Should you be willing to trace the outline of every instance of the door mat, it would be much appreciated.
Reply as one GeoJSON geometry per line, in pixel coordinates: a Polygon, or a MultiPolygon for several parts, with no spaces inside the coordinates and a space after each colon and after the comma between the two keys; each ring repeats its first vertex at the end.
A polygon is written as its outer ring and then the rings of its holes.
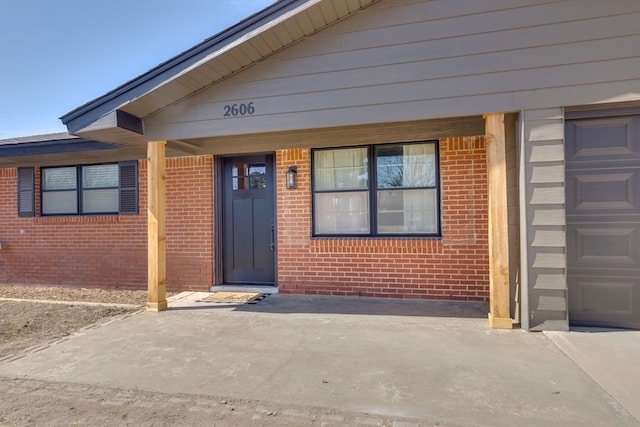
{"type": "Polygon", "coordinates": [[[257,293],[243,292],[215,292],[211,294],[196,301],[198,302],[213,303],[245,303],[254,304],[256,303],[268,295],[268,294],[257,293]]]}

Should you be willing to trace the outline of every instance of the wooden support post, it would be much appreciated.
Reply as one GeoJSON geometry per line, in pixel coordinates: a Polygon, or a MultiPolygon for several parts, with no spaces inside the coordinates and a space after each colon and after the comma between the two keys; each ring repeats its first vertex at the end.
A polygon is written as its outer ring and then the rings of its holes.
{"type": "Polygon", "coordinates": [[[148,168],[148,210],[147,214],[148,220],[148,295],[146,309],[150,311],[161,311],[167,309],[166,290],[166,271],[165,228],[166,213],[165,204],[165,149],[166,141],[149,141],[148,146],[147,162],[148,168]]]}
{"type": "Polygon", "coordinates": [[[511,329],[513,324],[510,314],[510,285],[509,232],[507,190],[507,169],[505,123],[505,118],[503,113],[485,115],[487,149],[488,197],[489,221],[488,228],[489,236],[490,311],[488,317],[490,326],[494,328],[511,329]]]}

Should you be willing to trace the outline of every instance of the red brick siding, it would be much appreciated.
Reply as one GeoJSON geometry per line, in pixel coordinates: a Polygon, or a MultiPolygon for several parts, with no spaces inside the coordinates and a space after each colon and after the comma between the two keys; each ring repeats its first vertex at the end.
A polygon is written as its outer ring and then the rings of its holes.
{"type": "Polygon", "coordinates": [[[278,281],[281,292],[288,293],[373,296],[384,297],[471,300],[488,300],[488,219],[486,162],[484,137],[444,139],[440,145],[442,226],[442,239],[424,238],[311,238],[311,206],[310,153],[308,149],[279,150],[276,155],[277,171],[278,263],[278,281]],[[298,189],[285,190],[284,172],[291,164],[298,167],[298,189]]]}
{"type": "MultiPolygon", "coordinates": [[[[488,300],[487,187],[485,146],[483,137],[442,139],[440,146],[442,225],[443,238],[311,238],[311,206],[310,155],[308,148],[277,151],[278,282],[281,292],[293,293],[376,296],[385,297],[488,300]],[[285,172],[290,165],[298,166],[298,189],[285,190],[285,172]]],[[[17,181],[15,169],[0,169],[0,241],[8,245],[0,254],[0,283],[146,288],[146,162],[140,161],[140,215],[18,218],[17,213],[17,181]]],[[[170,290],[206,290],[213,282],[213,168],[211,156],[167,159],[167,285],[170,290]]],[[[36,211],[39,211],[39,197],[36,197],[36,211]]],[[[36,181],[36,195],[40,187],[36,181]]]]}
{"type": "MultiPolygon", "coordinates": [[[[57,285],[92,287],[111,287],[147,289],[147,239],[146,224],[147,184],[146,161],[139,161],[139,215],[21,218],[17,216],[17,180],[16,169],[0,169],[0,240],[8,246],[0,252],[0,284],[57,285]]],[[[212,203],[213,174],[211,157],[201,157],[167,159],[167,286],[169,290],[207,290],[213,281],[213,220],[212,203]]],[[[36,168],[36,212],[39,212],[39,170],[36,168]]]]}

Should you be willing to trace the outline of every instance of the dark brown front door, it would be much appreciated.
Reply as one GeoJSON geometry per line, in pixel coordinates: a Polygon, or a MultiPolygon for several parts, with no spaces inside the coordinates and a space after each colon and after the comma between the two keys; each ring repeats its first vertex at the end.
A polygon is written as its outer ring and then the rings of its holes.
{"type": "Polygon", "coordinates": [[[640,329],[640,115],[620,115],[570,120],[566,121],[566,174],[567,256],[570,322],[574,324],[633,328],[640,329]]]}
{"type": "Polygon", "coordinates": [[[274,168],[273,155],[253,155],[255,156],[232,157],[224,159],[224,180],[223,248],[224,268],[224,283],[264,284],[269,285],[275,283],[275,251],[274,192],[274,168]]]}

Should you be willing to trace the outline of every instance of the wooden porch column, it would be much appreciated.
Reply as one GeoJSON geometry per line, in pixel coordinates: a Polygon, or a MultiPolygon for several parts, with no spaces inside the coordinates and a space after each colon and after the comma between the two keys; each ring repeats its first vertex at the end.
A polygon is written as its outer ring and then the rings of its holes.
{"type": "Polygon", "coordinates": [[[167,309],[166,290],[166,277],[165,224],[166,219],[165,198],[165,149],[166,141],[149,141],[148,146],[147,162],[148,176],[148,210],[147,214],[148,220],[148,296],[146,308],[149,311],[161,311],[167,309]]]}
{"type": "Polygon", "coordinates": [[[494,328],[511,329],[513,324],[510,314],[510,283],[509,234],[507,180],[506,134],[505,129],[505,115],[500,113],[485,115],[485,123],[487,166],[488,181],[489,239],[490,309],[488,316],[490,326],[494,328]]]}

